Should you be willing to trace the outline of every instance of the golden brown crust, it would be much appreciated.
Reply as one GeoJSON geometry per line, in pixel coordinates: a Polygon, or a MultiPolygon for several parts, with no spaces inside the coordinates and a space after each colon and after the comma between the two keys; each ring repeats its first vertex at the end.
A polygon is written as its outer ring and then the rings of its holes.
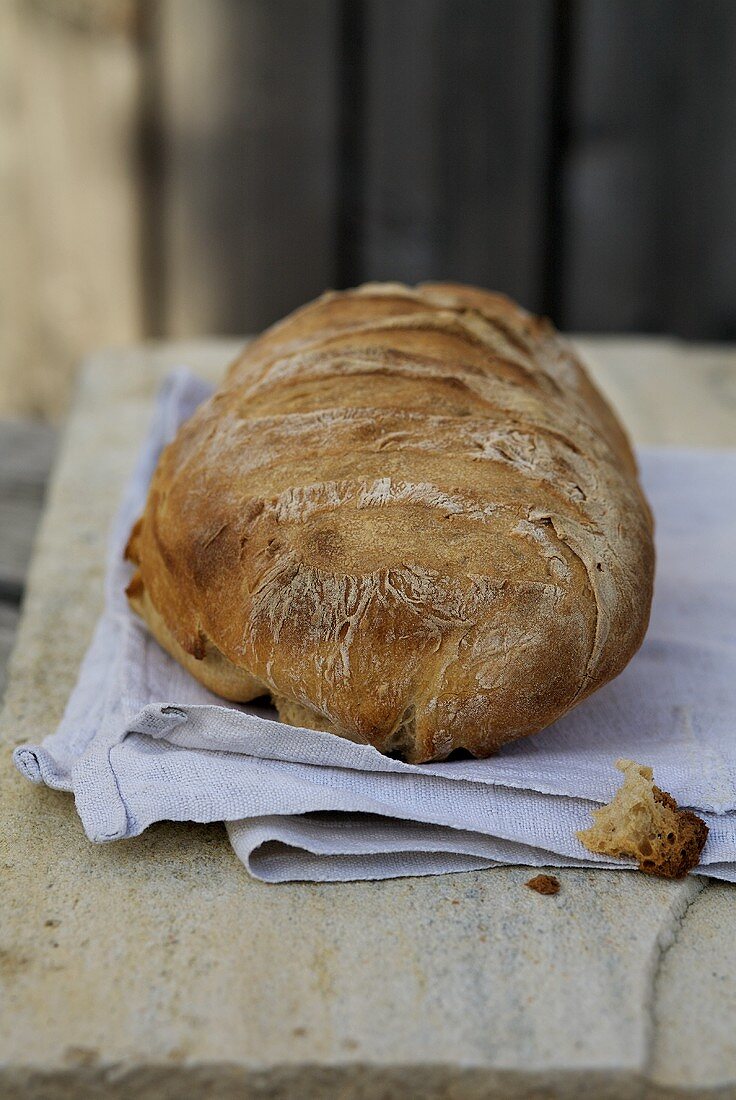
{"type": "Polygon", "coordinates": [[[633,455],[622,429],[569,347],[547,322],[534,318],[503,296],[453,284],[369,284],[351,292],[325,295],[265,332],[232,365],[220,390],[196,412],[161,456],[142,519],[132,534],[128,554],[137,566],[133,602],[164,646],[212,689],[231,698],[239,669],[249,692],[273,694],[283,716],[299,714],[300,724],[329,729],[415,761],[441,759],[459,747],[483,757],[513,739],[543,728],[622,669],[642,641],[649,614],[653,566],[651,517],[637,480],[633,455]]]}
{"type": "Polygon", "coordinates": [[[679,809],[674,797],[653,784],[652,769],[628,760],[618,760],[615,765],[625,776],[623,784],[609,804],[593,812],[594,825],[576,835],[590,851],[619,858],[636,858],[640,871],[660,877],[680,878],[698,865],[709,831],[707,825],[691,811],[679,809]]]}
{"type": "Polygon", "coordinates": [[[130,605],[146,622],[148,628],[160,646],[164,649],[208,689],[228,700],[236,702],[247,702],[264,694],[264,686],[246,671],[233,664],[214,644],[210,639],[203,638],[196,656],[186,651],[175,638],[161,615],[154,606],[142,581],[140,572],[136,572],[126,590],[130,605]]]}

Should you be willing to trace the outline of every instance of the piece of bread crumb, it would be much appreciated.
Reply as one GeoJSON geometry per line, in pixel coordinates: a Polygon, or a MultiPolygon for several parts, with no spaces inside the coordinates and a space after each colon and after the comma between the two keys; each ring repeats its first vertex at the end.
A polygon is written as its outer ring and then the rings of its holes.
{"type": "Polygon", "coordinates": [[[560,884],[558,879],[554,876],[544,874],[540,874],[527,881],[526,885],[533,890],[541,894],[548,895],[553,895],[558,893],[560,889],[560,884]]]}
{"type": "Polygon", "coordinates": [[[590,851],[619,858],[632,857],[638,861],[639,869],[648,874],[671,878],[680,878],[697,865],[708,835],[708,826],[692,811],[679,809],[671,795],[654,785],[652,769],[629,760],[618,759],[615,766],[624,773],[624,782],[610,803],[593,812],[594,826],[577,833],[578,838],[590,851]]]}

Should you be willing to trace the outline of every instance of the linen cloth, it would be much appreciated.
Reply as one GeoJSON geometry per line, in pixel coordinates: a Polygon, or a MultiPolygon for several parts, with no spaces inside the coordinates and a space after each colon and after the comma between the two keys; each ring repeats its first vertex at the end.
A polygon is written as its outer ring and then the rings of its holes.
{"type": "Polygon", "coordinates": [[[653,766],[657,784],[703,817],[711,830],[698,872],[736,882],[736,452],[644,448],[639,454],[644,484],[655,514],[658,567],[651,624],[644,646],[621,675],[544,732],[511,744],[492,758],[411,766],[332,735],[280,724],[269,707],[227,705],[202,687],[161,649],[129,609],[123,592],[131,571],[121,556],[131,525],[141,511],[160,449],[211,390],[186,371],[170,375],[157,400],[151,430],[112,527],[105,583],[105,606],[59,728],[39,745],[24,745],[14,752],[18,769],[32,781],[72,792],[88,839],[99,842],[131,837],[161,819],[225,822],[235,851],[253,876],[270,881],[375,879],[493,867],[500,864],[633,867],[586,852],[574,834],[591,823],[590,810],[610,799],[622,778],[611,766],[620,755],[653,766]]]}

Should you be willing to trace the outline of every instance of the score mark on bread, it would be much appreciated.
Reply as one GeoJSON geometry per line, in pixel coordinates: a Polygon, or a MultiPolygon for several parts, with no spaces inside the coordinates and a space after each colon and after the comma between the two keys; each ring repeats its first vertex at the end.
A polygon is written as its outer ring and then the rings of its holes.
{"type": "Polygon", "coordinates": [[[615,766],[624,774],[624,782],[610,803],[593,812],[594,825],[576,834],[589,851],[618,858],[634,857],[643,873],[670,878],[681,878],[697,865],[708,835],[708,826],[692,811],[679,809],[673,797],[653,784],[653,770],[630,760],[618,759],[615,766]]]}

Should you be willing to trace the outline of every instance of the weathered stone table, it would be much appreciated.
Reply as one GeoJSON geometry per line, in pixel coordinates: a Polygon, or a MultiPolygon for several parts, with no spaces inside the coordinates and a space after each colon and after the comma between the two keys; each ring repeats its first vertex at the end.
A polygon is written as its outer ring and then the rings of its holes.
{"type": "MultiPolygon", "coordinates": [[[[563,871],[560,895],[544,898],[523,887],[530,872],[520,868],[378,883],[267,886],[250,880],[230,849],[221,826],[161,824],[135,840],[95,848],[85,840],[69,795],[32,787],[11,770],[10,747],[51,730],[60,716],[100,605],[106,528],[145,431],[156,383],[171,365],[183,362],[214,379],[238,345],[221,342],[109,352],[88,364],[67,432],[38,538],[2,721],[2,887],[0,891],[0,1094],[4,1097],[300,1097],[590,1097],[736,1096],[736,890],[697,878],[671,884],[624,872],[563,871]]],[[[736,445],[736,354],[661,341],[581,340],[599,364],[594,372],[620,409],[638,442],[736,445]]]]}

